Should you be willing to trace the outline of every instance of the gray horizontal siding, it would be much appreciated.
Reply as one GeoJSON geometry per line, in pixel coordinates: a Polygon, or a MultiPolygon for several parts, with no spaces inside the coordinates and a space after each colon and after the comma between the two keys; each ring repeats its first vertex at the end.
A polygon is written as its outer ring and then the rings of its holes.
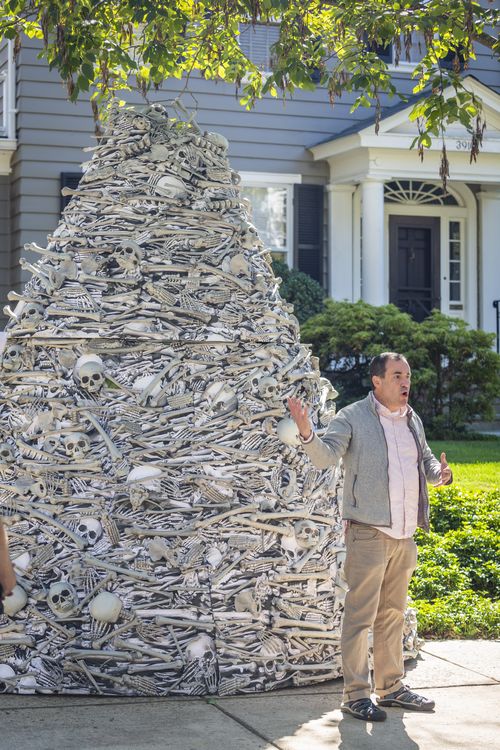
{"type": "MultiPolygon", "coordinates": [[[[93,119],[88,97],[73,105],[66,100],[66,90],[55,71],[50,71],[45,63],[37,59],[39,43],[26,39],[17,64],[17,123],[19,148],[14,156],[11,184],[11,222],[12,238],[11,265],[15,265],[21,255],[25,255],[23,244],[34,241],[45,244],[47,234],[54,230],[59,219],[60,172],[79,172],[81,163],[92,157],[82,149],[95,144],[93,119]]],[[[304,183],[326,183],[328,176],[328,164],[314,162],[308,148],[332,137],[370,116],[371,112],[361,108],[353,113],[349,112],[355,94],[346,95],[331,106],[326,91],[320,88],[313,92],[296,91],[292,99],[283,100],[267,97],[248,112],[240,106],[233,85],[205,80],[194,75],[189,84],[190,94],[183,95],[184,106],[197,109],[197,121],[202,130],[213,130],[224,134],[230,142],[230,157],[233,168],[242,171],[257,171],[281,173],[300,173],[304,183]]],[[[477,59],[470,64],[469,72],[488,85],[500,91],[500,67],[486,48],[478,48],[477,59]]],[[[150,100],[167,103],[178,95],[185,83],[172,79],[159,92],[150,94],[150,100]]],[[[399,71],[393,74],[401,90],[410,96],[414,84],[408,72],[399,71]]],[[[131,104],[145,104],[137,93],[126,93],[127,99],[131,104]]],[[[399,105],[399,99],[383,99],[384,106],[399,105]]],[[[12,281],[20,285],[21,273],[16,270],[12,281]]],[[[0,44],[0,67],[2,63],[2,48],[0,44]]]]}

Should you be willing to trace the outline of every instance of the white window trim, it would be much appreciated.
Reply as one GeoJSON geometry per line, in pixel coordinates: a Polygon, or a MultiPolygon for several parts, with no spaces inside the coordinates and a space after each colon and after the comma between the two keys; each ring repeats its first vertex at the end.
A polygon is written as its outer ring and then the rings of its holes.
{"type": "Polygon", "coordinates": [[[446,266],[445,272],[447,276],[443,276],[443,280],[448,282],[442,291],[446,293],[447,315],[458,317],[463,317],[465,306],[465,280],[464,276],[465,268],[465,249],[466,225],[464,217],[450,215],[446,219],[446,225],[447,238],[445,247],[446,249],[444,255],[446,266]],[[457,222],[460,227],[460,258],[459,262],[460,268],[460,299],[451,301],[450,296],[450,284],[451,280],[450,267],[450,222],[457,222]],[[450,305],[461,305],[462,309],[452,309],[450,305]]]}
{"type": "MultiPolygon", "coordinates": [[[[394,62],[388,63],[388,71],[393,72],[407,72],[409,73],[414,71],[418,63],[414,63],[400,60],[397,66],[394,62]]],[[[393,60],[394,58],[394,49],[393,51],[393,60]]]]}
{"type": "Polygon", "coordinates": [[[294,249],[293,244],[294,230],[293,219],[294,215],[293,204],[293,185],[302,183],[302,175],[298,174],[284,173],[248,172],[244,171],[240,173],[242,187],[283,188],[287,188],[287,205],[286,228],[287,243],[285,255],[285,260],[290,268],[295,267],[294,249]]]}
{"type": "Polygon", "coordinates": [[[302,175],[298,174],[284,173],[272,173],[262,172],[240,171],[241,183],[248,186],[271,187],[298,184],[302,183],[302,175]]]}

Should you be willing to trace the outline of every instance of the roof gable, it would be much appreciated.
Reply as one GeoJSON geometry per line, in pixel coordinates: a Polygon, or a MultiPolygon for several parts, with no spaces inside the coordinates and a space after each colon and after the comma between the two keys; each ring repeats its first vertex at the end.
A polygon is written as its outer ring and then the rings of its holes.
{"type": "MultiPolygon", "coordinates": [[[[409,120],[409,116],[415,104],[420,98],[412,97],[411,103],[396,108],[380,120],[378,136],[375,132],[375,118],[359,122],[336,136],[310,149],[315,159],[327,159],[354,149],[365,148],[408,148],[418,133],[416,123],[409,120]]],[[[482,152],[500,153],[500,94],[469,75],[463,79],[465,88],[475,94],[483,103],[484,119],[486,123],[482,152]]],[[[446,145],[453,150],[467,150],[471,135],[462,124],[458,122],[446,127],[446,145]]],[[[440,150],[442,146],[440,139],[434,139],[431,150],[440,150]]],[[[454,92],[451,86],[445,90],[445,97],[451,96],[454,92]]]]}

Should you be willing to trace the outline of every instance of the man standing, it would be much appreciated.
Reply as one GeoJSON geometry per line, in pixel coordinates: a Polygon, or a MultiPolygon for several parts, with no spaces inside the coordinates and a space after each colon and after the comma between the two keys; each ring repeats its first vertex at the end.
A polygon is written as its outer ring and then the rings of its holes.
{"type": "Polygon", "coordinates": [[[304,449],[315,466],[322,469],[344,461],[343,517],[347,522],[345,575],[348,587],[345,603],[341,642],[344,681],[343,712],[367,721],[384,721],[387,713],[378,706],[398,706],[419,711],[431,711],[435,702],[409,690],[402,682],[404,675],[402,640],[408,585],[416,564],[417,552],[413,536],[417,526],[429,530],[428,481],[436,486],[453,482],[444,452],[439,463],[427,444],[422,422],[408,404],[411,371],[405,356],[387,351],[373,358],[370,364],[372,391],[367,397],[342,409],[331,421],[322,439],[315,435],[307,409],[298,398],[289,398],[290,412],[298,428],[304,449]],[[368,657],[368,632],[371,627],[373,631],[374,680],[377,705],[372,702],[368,657]]]}

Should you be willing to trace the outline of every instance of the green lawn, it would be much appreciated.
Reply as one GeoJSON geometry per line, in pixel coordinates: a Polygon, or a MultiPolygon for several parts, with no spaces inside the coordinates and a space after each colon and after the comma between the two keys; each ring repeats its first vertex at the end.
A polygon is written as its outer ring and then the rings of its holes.
{"type": "Polygon", "coordinates": [[[492,490],[500,488],[500,439],[495,439],[488,440],[458,441],[429,441],[429,445],[438,459],[442,451],[446,452],[447,459],[453,471],[454,483],[464,490],[492,490]]]}

